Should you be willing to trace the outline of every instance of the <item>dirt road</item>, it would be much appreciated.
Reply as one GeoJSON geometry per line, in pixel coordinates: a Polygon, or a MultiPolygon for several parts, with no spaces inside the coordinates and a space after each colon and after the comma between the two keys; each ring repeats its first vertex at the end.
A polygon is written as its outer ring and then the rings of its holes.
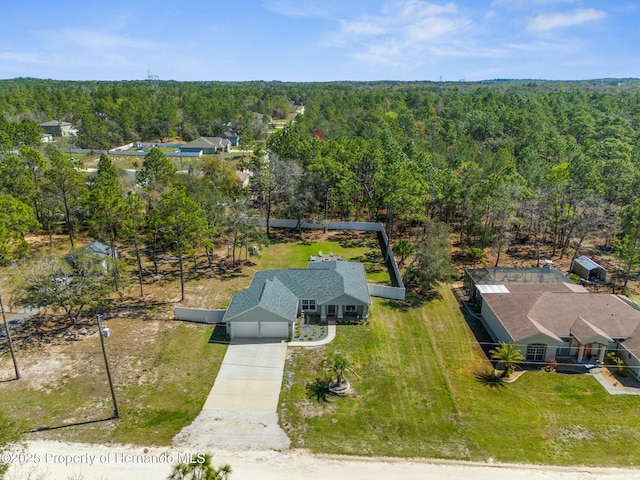
{"type": "MultiPolygon", "coordinates": [[[[403,460],[383,458],[366,458],[315,456],[303,451],[273,452],[222,452],[213,452],[213,464],[217,466],[227,463],[233,468],[231,480],[326,480],[364,480],[386,478],[409,480],[574,480],[640,480],[640,470],[523,466],[436,461],[403,460]]],[[[29,443],[22,457],[14,456],[7,478],[12,480],[33,479],[49,480],[112,479],[118,480],[163,479],[168,476],[172,464],[191,455],[196,459],[201,452],[193,451],[178,451],[174,448],[113,447],[81,444],[65,444],[56,442],[37,441],[29,443]]]]}

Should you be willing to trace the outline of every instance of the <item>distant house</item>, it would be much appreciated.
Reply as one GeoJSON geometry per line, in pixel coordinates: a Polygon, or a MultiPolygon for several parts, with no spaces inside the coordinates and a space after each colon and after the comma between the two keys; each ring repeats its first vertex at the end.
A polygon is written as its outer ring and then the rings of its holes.
{"type": "Polygon", "coordinates": [[[192,152],[204,154],[214,154],[222,152],[228,152],[231,145],[231,142],[227,139],[219,137],[201,137],[179,147],[181,152],[192,152]]]}
{"type": "Polygon", "coordinates": [[[220,135],[220,138],[226,139],[230,141],[230,145],[233,146],[238,146],[240,141],[240,136],[237,134],[233,132],[229,131],[225,131],[224,133],[220,135]]]}
{"type": "Polygon", "coordinates": [[[371,302],[364,268],[362,264],[335,260],[325,262],[309,263],[308,269],[282,269],[256,272],[249,287],[234,296],[222,320],[226,325],[230,338],[286,338],[293,334],[293,324],[299,314],[318,315],[323,321],[330,318],[341,319],[346,317],[367,318],[371,302]]]}
{"type": "Polygon", "coordinates": [[[39,124],[45,132],[45,134],[49,134],[55,137],[62,137],[67,136],[74,135],[77,131],[72,128],[72,124],[70,122],[62,121],[55,121],[55,120],[39,124]]]}
{"type": "Polygon", "coordinates": [[[583,255],[575,259],[571,267],[571,272],[577,275],[581,278],[590,281],[605,281],[607,272],[604,268],[588,257],[583,255]]]}
{"type": "MultiPolygon", "coordinates": [[[[99,241],[95,241],[83,247],[95,254],[100,256],[107,257],[112,256],[111,248],[109,245],[99,241]]],[[[118,258],[118,251],[116,247],[113,257],[118,258]]]]}
{"type": "MultiPolygon", "coordinates": [[[[108,269],[108,265],[107,258],[112,257],[112,253],[111,248],[109,245],[99,241],[95,241],[85,246],[81,248],[83,248],[98,256],[103,258],[102,263],[103,268],[108,269]]],[[[113,256],[114,258],[118,258],[119,254],[116,246],[113,256]]]]}

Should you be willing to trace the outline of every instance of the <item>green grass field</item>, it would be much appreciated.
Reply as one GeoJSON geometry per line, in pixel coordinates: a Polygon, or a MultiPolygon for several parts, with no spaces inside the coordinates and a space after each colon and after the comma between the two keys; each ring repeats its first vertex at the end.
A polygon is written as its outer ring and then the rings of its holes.
{"type": "Polygon", "coordinates": [[[570,465],[581,464],[617,466],[635,466],[640,464],[640,420],[637,414],[640,403],[639,396],[608,395],[595,379],[587,376],[528,371],[515,382],[501,387],[491,387],[478,381],[475,374],[489,371],[491,367],[472,332],[471,324],[466,321],[450,288],[443,287],[440,299],[405,309],[380,299],[375,300],[368,326],[339,327],[336,340],[322,350],[296,350],[288,367],[292,373],[281,394],[281,420],[296,446],[324,453],[430,457],[471,460],[570,465]],[[317,367],[321,358],[329,351],[346,352],[358,365],[358,377],[350,379],[356,392],[350,397],[328,397],[326,402],[316,398],[316,390],[308,387],[320,376],[317,367]]]}

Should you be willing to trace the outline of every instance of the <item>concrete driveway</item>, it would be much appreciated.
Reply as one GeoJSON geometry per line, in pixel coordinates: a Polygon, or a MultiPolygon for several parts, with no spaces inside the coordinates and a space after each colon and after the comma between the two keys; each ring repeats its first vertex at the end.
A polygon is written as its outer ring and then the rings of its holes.
{"type": "Polygon", "coordinates": [[[252,412],[277,412],[278,401],[281,387],[287,350],[286,342],[270,343],[252,343],[248,341],[229,345],[213,387],[204,405],[203,410],[245,411],[252,412]]]}
{"type": "Polygon", "coordinates": [[[279,425],[277,411],[287,349],[286,342],[249,341],[235,342],[229,345],[213,387],[198,417],[172,440],[174,446],[201,451],[227,450],[234,451],[259,450],[287,450],[291,442],[279,425]]]}

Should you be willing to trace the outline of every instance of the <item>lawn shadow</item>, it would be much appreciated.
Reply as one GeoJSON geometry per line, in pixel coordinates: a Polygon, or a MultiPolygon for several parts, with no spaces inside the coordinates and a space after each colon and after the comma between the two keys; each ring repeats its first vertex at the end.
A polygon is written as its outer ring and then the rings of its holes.
{"type": "Polygon", "coordinates": [[[477,380],[481,383],[491,388],[498,388],[506,386],[503,377],[491,371],[486,371],[482,372],[475,372],[474,375],[477,380]]]}
{"type": "Polygon", "coordinates": [[[391,308],[402,312],[406,312],[412,309],[421,307],[426,303],[434,300],[438,300],[442,298],[441,294],[435,290],[430,290],[426,292],[420,292],[407,289],[406,292],[405,300],[389,300],[385,302],[385,305],[391,308]]]}
{"type": "Polygon", "coordinates": [[[459,302],[461,312],[467,324],[487,358],[491,358],[490,350],[491,350],[499,345],[495,342],[482,322],[479,316],[472,312],[471,308],[464,300],[460,298],[460,293],[454,290],[454,294],[459,302]]]}
{"type": "Polygon", "coordinates": [[[307,398],[311,400],[315,399],[316,401],[326,403],[330,403],[328,397],[330,393],[328,388],[326,379],[317,378],[312,382],[306,383],[305,389],[307,392],[307,398]]]}

